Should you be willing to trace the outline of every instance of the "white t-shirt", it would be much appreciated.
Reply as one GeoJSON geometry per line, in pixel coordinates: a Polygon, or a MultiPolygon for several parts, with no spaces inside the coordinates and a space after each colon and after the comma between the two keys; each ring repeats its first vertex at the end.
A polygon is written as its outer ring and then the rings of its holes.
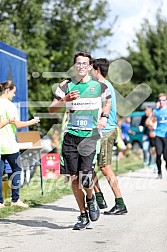
{"type": "MultiPolygon", "coordinates": [[[[19,151],[18,145],[16,139],[16,134],[17,130],[14,124],[11,123],[10,125],[10,123],[0,129],[0,154],[13,154],[19,151]]],[[[16,121],[20,121],[16,106],[15,107],[14,103],[6,99],[0,98],[0,115],[1,121],[3,121],[7,119],[9,117],[14,117],[16,121]]]]}

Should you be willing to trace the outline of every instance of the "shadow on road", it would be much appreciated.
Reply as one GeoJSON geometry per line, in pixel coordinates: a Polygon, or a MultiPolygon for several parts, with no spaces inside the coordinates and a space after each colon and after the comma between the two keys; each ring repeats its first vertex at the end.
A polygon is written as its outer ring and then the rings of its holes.
{"type": "Polygon", "coordinates": [[[36,208],[51,209],[51,210],[58,211],[67,212],[65,211],[72,212],[70,211],[75,212],[79,212],[79,211],[73,208],[64,207],[60,207],[55,205],[46,204],[48,205],[42,205],[34,207],[36,208]]]}
{"type": "Polygon", "coordinates": [[[120,175],[120,177],[132,178],[143,179],[150,179],[155,180],[156,178],[152,176],[147,176],[149,175],[144,176],[140,175],[142,176],[136,175],[129,174],[131,175],[127,174],[128,175],[124,174],[126,175],[120,175]]]}
{"type": "Polygon", "coordinates": [[[51,223],[47,221],[43,221],[31,220],[32,219],[26,220],[17,220],[3,219],[5,220],[0,220],[0,223],[9,224],[14,223],[20,225],[32,227],[34,228],[35,227],[40,227],[52,229],[66,229],[71,228],[74,226],[72,225],[68,226],[64,227],[66,226],[60,226],[56,224],[51,223]]]}

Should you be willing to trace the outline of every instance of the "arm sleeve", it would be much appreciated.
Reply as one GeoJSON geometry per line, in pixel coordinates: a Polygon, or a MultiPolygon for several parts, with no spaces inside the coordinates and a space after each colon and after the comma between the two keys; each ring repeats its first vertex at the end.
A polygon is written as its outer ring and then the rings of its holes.
{"type": "Polygon", "coordinates": [[[63,98],[64,98],[67,93],[68,87],[68,82],[70,81],[66,80],[62,82],[61,82],[55,92],[54,97],[55,99],[59,100],[63,98]]]}
{"type": "Polygon", "coordinates": [[[18,110],[15,104],[11,102],[10,105],[10,107],[6,109],[6,118],[10,117],[14,117],[16,121],[20,121],[20,117],[18,111],[18,110]]]}
{"type": "Polygon", "coordinates": [[[109,89],[106,84],[102,83],[101,82],[102,92],[102,101],[105,101],[107,99],[111,99],[111,94],[109,89]]]}

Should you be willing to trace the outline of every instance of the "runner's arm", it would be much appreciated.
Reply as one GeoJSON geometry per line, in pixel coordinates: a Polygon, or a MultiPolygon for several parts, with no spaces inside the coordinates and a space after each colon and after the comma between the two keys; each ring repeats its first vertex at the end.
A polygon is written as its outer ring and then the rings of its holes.
{"type": "Polygon", "coordinates": [[[62,81],[59,85],[57,89],[56,88],[55,96],[49,108],[49,112],[52,114],[56,113],[57,112],[61,113],[62,111],[64,114],[66,106],[66,102],[68,102],[77,99],[79,95],[78,91],[73,91],[68,93],[68,84],[70,80],[69,79],[65,79],[67,80],[62,81]]]}
{"type": "Polygon", "coordinates": [[[66,102],[67,102],[77,99],[79,95],[78,91],[76,90],[77,91],[73,91],[64,96],[64,97],[56,99],[55,97],[54,99],[50,106],[49,112],[52,114],[56,112],[65,112],[66,102]]]}

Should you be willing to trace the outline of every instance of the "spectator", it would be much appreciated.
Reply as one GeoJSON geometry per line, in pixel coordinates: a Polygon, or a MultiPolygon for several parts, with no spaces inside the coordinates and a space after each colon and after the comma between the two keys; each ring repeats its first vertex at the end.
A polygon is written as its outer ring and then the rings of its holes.
{"type": "Polygon", "coordinates": [[[153,145],[153,140],[150,139],[150,126],[153,114],[152,108],[150,107],[146,107],[145,110],[145,115],[142,116],[140,127],[141,125],[143,128],[142,146],[143,152],[143,167],[146,167],[147,165],[151,166],[153,164],[153,160],[151,146],[151,142],[153,145]]]}
{"type": "Polygon", "coordinates": [[[118,155],[119,159],[123,158],[127,149],[127,147],[124,142],[122,137],[122,133],[121,129],[122,119],[118,119],[117,125],[117,129],[118,133],[117,139],[118,155]]]}
{"type": "Polygon", "coordinates": [[[3,200],[2,191],[2,178],[4,167],[5,160],[7,160],[12,170],[11,180],[12,192],[11,206],[17,206],[22,207],[27,209],[28,205],[22,202],[19,197],[20,183],[20,175],[21,171],[20,162],[19,148],[16,139],[16,129],[25,127],[33,125],[38,123],[40,119],[32,119],[28,121],[20,121],[17,110],[16,106],[11,101],[15,95],[16,89],[16,85],[11,81],[8,80],[0,83],[0,121],[1,125],[4,125],[4,127],[0,129],[0,140],[1,138],[0,145],[1,164],[0,171],[0,209],[5,207],[3,200]],[[6,124],[7,119],[8,123],[6,124]]]}
{"type": "Polygon", "coordinates": [[[132,147],[131,143],[130,142],[130,138],[129,134],[135,134],[135,132],[134,132],[130,129],[131,127],[131,119],[130,117],[126,117],[124,122],[122,122],[121,126],[122,138],[127,148],[127,149],[131,149],[132,147]]]}

